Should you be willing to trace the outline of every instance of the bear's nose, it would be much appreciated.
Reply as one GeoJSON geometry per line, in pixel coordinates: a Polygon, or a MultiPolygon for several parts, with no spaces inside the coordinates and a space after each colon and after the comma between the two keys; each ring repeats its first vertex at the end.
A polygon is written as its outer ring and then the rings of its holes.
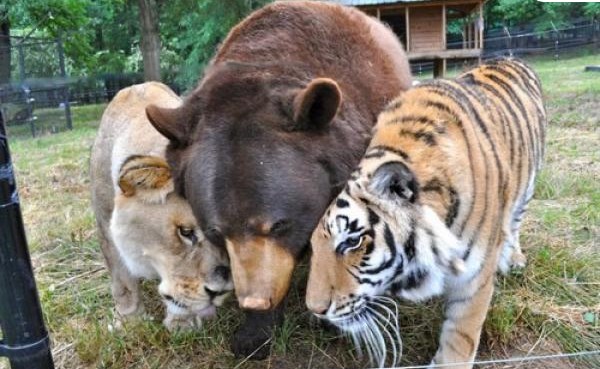
{"type": "Polygon", "coordinates": [[[228,292],[228,291],[223,290],[219,291],[217,291],[207,288],[209,287],[204,287],[205,292],[206,292],[211,300],[218,296],[222,295],[228,292]]]}
{"type": "Polygon", "coordinates": [[[225,281],[228,281],[230,278],[230,271],[229,267],[221,265],[216,267],[214,273],[225,281]]]}

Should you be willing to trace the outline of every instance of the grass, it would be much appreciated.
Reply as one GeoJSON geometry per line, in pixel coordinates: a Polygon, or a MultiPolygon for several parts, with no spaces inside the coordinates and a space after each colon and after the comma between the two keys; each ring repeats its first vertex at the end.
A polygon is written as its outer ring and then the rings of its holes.
{"type": "MultiPolygon", "coordinates": [[[[161,310],[153,282],[144,282],[147,310],[151,318],[127,323],[123,330],[112,330],[113,304],[110,294],[109,280],[97,242],[93,215],[90,208],[88,166],[89,154],[103,105],[73,107],[74,130],[35,138],[16,138],[11,144],[34,267],[47,323],[52,337],[57,368],[335,368],[364,366],[347,341],[316,325],[304,307],[305,263],[299,268],[289,300],[286,321],[275,333],[270,358],[260,362],[236,360],[229,351],[228,339],[242,318],[233,298],[220,310],[217,318],[207,322],[202,330],[170,334],[161,325],[161,310]]],[[[557,61],[543,56],[529,60],[542,78],[550,120],[545,167],[538,178],[536,192],[521,232],[521,242],[528,259],[528,266],[523,271],[498,278],[496,293],[486,322],[479,353],[480,359],[596,349],[600,347],[600,205],[600,73],[583,72],[584,66],[598,61],[600,51],[588,49],[557,61]]],[[[403,363],[427,363],[434,352],[442,319],[440,301],[423,305],[401,303],[401,327],[404,346],[403,363]]],[[[518,368],[600,368],[597,358],[577,361],[557,361],[523,365],[518,368]]],[[[0,368],[7,363],[0,359],[0,368]]]]}

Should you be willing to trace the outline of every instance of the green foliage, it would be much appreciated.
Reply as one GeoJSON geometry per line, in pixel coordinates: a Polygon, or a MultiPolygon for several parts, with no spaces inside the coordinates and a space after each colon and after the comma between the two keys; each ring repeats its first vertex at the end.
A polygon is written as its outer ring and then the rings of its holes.
{"type": "Polygon", "coordinates": [[[88,39],[88,18],[86,13],[88,1],[84,0],[16,0],[13,6],[9,7],[9,18],[14,29],[20,29],[20,35],[24,36],[32,34],[37,36],[56,37],[68,35],[65,44],[65,51],[75,66],[80,67],[86,65],[92,52],[88,39]]]}
{"type": "Polygon", "coordinates": [[[224,39],[231,28],[252,11],[270,2],[272,0],[206,0],[202,1],[196,0],[179,0],[165,4],[165,9],[161,13],[161,32],[164,49],[173,51],[181,57],[181,68],[170,71],[177,76],[177,81],[185,87],[193,86],[199,78],[201,71],[211,58],[220,42],[224,39]]]}
{"type": "Polygon", "coordinates": [[[491,0],[486,3],[485,13],[487,25],[494,26],[513,26],[532,23],[536,25],[536,30],[545,30],[561,26],[571,19],[587,15],[596,15],[600,14],[600,4],[564,2],[555,3],[541,2],[537,0],[491,0]]]}
{"type": "Polygon", "coordinates": [[[593,3],[589,2],[591,3],[586,3],[583,7],[585,14],[589,16],[593,16],[597,18],[600,17],[600,3],[596,2],[593,3]]]}

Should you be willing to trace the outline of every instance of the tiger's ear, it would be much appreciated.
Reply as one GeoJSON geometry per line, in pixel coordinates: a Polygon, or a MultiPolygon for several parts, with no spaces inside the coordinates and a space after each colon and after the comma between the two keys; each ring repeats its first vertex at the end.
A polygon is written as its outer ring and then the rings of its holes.
{"type": "Polygon", "coordinates": [[[189,143],[189,136],[195,124],[194,116],[188,107],[184,105],[176,108],[164,108],[151,104],[146,107],[146,113],[147,117],[156,130],[176,145],[185,146],[189,143]]]}
{"type": "Polygon", "coordinates": [[[331,122],[337,113],[342,101],[342,94],[338,85],[334,80],[327,78],[317,78],[313,80],[293,98],[293,118],[296,130],[311,130],[323,128],[331,122]]]}
{"type": "Polygon", "coordinates": [[[174,191],[174,185],[170,167],[164,159],[154,156],[131,156],[122,165],[119,172],[118,184],[123,196],[128,197],[136,197],[142,201],[149,204],[157,204],[164,203],[168,194],[174,191]]]}
{"type": "Polygon", "coordinates": [[[413,203],[418,199],[419,191],[418,183],[412,171],[404,164],[398,161],[390,161],[379,166],[375,171],[370,181],[369,185],[373,192],[384,198],[401,198],[413,203]]]}

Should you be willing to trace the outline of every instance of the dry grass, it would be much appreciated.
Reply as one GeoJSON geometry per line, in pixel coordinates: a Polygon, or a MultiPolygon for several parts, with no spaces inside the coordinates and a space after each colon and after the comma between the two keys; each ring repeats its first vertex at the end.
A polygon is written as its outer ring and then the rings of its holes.
{"type": "MultiPolygon", "coordinates": [[[[25,220],[41,299],[53,343],[57,368],[329,368],[362,367],[366,364],[359,360],[347,341],[313,323],[304,307],[303,294],[307,265],[300,267],[288,304],[288,313],[285,323],[274,336],[271,357],[261,362],[235,360],[229,351],[227,341],[242,317],[232,300],[201,331],[170,334],[161,326],[160,308],[153,283],[144,283],[151,319],[130,322],[120,331],[110,330],[113,317],[108,275],[105,270],[95,235],[94,222],[89,203],[88,157],[102,106],[74,108],[75,130],[45,137],[11,142],[19,183],[25,220]]],[[[583,73],[583,67],[599,57],[599,50],[592,51],[558,62],[543,58],[532,61],[544,84],[550,118],[546,164],[537,184],[536,195],[522,231],[522,244],[529,259],[528,267],[522,272],[499,278],[493,304],[486,323],[480,351],[481,359],[598,349],[600,344],[600,73],[583,73]]],[[[401,322],[404,345],[403,363],[427,363],[435,350],[441,317],[438,301],[425,305],[401,304],[401,322]]],[[[600,357],[588,360],[500,365],[494,368],[600,368],[600,357]]]]}

